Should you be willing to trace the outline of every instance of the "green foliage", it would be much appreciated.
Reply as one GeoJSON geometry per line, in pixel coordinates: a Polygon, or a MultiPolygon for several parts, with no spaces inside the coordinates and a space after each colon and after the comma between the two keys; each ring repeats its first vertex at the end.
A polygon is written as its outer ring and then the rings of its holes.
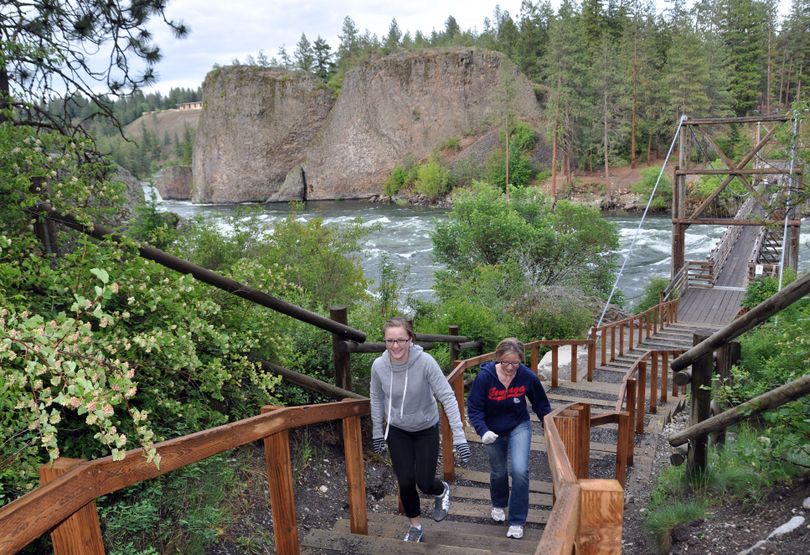
{"type": "MultiPolygon", "coordinates": [[[[535,170],[528,156],[516,148],[510,145],[509,174],[509,180],[510,186],[523,187],[529,184],[535,175],[535,170]]],[[[492,153],[488,159],[486,164],[488,181],[498,186],[505,191],[506,183],[506,163],[504,150],[499,150],[492,153]]]]}
{"type": "Polygon", "coordinates": [[[99,513],[104,526],[104,539],[111,553],[161,553],[168,549],[183,553],[201,553],[220,536],[231,519],[229,497],[240,484],[232,462],[224,455],[217,455],[168,474],[122,491],[112,496],[99,498],[99,513]],[[176,526],[164,526],[164,522],[173,522],[176,526]]]}
{"type": "Polygon", "coordinates": [[[535,147],[537,140],[536,134],[533,128],[524,122],[518,122],[512,131],[510,142],[510,146],[521,152],[527,152],[531,150],[535,147]]]}
{"type": "Polygon", "coordinates": [[[399,309],[399,302],[402,295],[402,291],[405,280],[410,272],[410,265],[406,265],[400,269],[392,262],[388,253],[383,253],[381,257],[380,264],[379,300],[380,314],[385,320],[401,313],[399,309]]]}
{"type": "Polygon", "coordinates": [[[425,163],[420,165],[416,170],[416,179],[414,184],[416,192],[425,196],[431,199],[436,199],[448,192],[449,188],[449,180],[450,172],[437,160],[432,158],[425,163]]]}
{"type": "MultiPolygon", "coordinates": [[[[741,303],[742,308],[752,309],[778,292],[779,288],[779,276],[762,276],[749,283],[747,287],[741,303]]],[[[789,269],[785,269],[783,277],[783,288],[796,280],[796,271],[789,269]]]]}
{"type": "MultiPolygon", "coordinates": [[[[659,169],[654,167],[646,168],[641,171],[641,181],[631,186],[631,191],[641,195],[641,201],[646,205],[654,188],[659,175],[659,169]]],[[[652,202],[649,207],[654,210],[666,210],[671,206],[672,200],[672,184],[670,180],[666,175],[662,175],[657,188],[652,202]]]]}
{"type": "Polygon", "coordinates": [[[606,295],[610,289],[614,257],[607,254],[618,246],[618,238],[614,227],[602,218],[596,210],[564,201],[558,202],[553,209],[549,198],[534,189],[517,189],[508,204],[500,191],[480,182],[471,190],[458,191],[453,198],[454,204],[447,221],[437,225],[433,236],[435,256],[458,275],[481,264],[494,265],[511,259],[520,266],[529,285],[564,285],[577,287],[583,291],[606,295]]]}
{"type": "Polygon", "coordinates": [[[581,300],[569,297],[559,292],[555,294],[548,294],[521,299],[515,306],[514,312],[520,315],[523,325],[525,337],[535,339],[556,339],[575,338],[584,336],[593,322],[593,313],[582,305],[581,300]]]}
{"type": "Polygon", "coordinates": [[[395,195],[405,186],[411,183],[415,177],[415,173],[412,169],[408,169],[397,165],[393,170],[384,184],[384,191],[386,195],[391,196],[395,195]]]}
{"type": "Polygon", "coordinates": [[[646,284],[642,295],[634,307],[633,312],[637,314],[646,310],[660,303],[660,294],[670,282],[667,278],[655,277],[649,280],[646,284]]]}

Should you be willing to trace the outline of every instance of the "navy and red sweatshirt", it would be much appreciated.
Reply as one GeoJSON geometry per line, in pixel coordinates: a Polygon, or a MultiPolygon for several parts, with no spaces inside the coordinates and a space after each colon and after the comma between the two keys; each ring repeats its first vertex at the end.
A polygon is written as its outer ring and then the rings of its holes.
{"type": "Polygon", "coordinates": [[[544,416],[552,411],[542,384],[539,379],[529,368],[522,364],[518,368],[508,388],[505,388],[498,378],[496,372],[496,362],[492,361],[481,365],[481,370],[475,380],[468,396],[467,407],[469,420],[479,435],[483,436],[489,430],[499,435],[507,434],[517,425],[529,419],[527,398],[542,424],[544,416]]]}

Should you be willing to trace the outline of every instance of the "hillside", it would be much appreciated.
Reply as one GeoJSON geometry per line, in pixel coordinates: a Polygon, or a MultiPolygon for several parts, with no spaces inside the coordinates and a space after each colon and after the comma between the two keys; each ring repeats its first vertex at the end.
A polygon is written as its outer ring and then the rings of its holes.
{"type": "Polygon", "coordinates": [[[130,139],[139,140],[142,136],[144,129],[153,134],[161,141],[167,133],[173,145],[175,138],[182,139],[186,129],[196,130],[202,110],[187,110],[171,109],[146,113],[124,127],[125,136],[130,139]]]}

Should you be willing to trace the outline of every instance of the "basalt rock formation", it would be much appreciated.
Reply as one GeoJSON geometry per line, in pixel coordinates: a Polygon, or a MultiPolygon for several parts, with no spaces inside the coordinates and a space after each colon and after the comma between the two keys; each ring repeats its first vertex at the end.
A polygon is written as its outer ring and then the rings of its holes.
{"type": "Polygon", "coordinates": [[[507,57],[495,52],[464,48],[449,48],[402,52],[371,60],[347,72],[338,98],[308,74],[252,66],[226,67],[209,73],[203,86],[203,104],[193,156],[193,185],[191,198],[195,202],[228,202],[368,198],[383,194],[383,184],[393,168],[407,161],[419,162],[442,150],[451,141],[462,149],[452,157],[458,160],[473,157],[481,164],[493,149],[500,148],[497,131],[508,117],[539,128],[541,112],[531,85],[507,57]]]}
{"type": "Polygon", "coordinates": [[[310,74],[251,66],[230,66],[213,70],[206,77],[203,87],[203,108],[196,134],[193,156],[193,182],[191,197],[193,202],[231,202],[264,201],[281,190],[289,171],[303,161],[307,146],[321,127],[334,102],[332,93],[318,80],[310,74]]]}

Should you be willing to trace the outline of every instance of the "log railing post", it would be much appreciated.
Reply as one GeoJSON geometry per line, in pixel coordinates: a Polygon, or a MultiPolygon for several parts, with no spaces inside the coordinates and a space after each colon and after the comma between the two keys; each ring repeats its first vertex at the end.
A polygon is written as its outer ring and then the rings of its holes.
{"type": "Polygon", "coordinates": [[[630,351],[635,348],[634,342],[635,336],[635,318],[631,316],[629,324],[629,340],[628,342],[629,346],[630,351]]]}
{"type": "Polygon", "coordinates": [[[586,555],[608,553],[622,553],[622,529],[624,505],[624,493],[620,484],[616,480],[594,479],[577,480],[580,487],[580,517],[576,553],[580,555],[586,555]]]}
{"type": "Polygon", "coordinates": [[[661,395],[660,399],[662,403],[667,403],[668,399],[668,380],[669,366],[668,362],[669,356],[669,351],[662,351],[661,376],[661,395]]]}
{"type": "Polygon", "coordinates": [[[531,346],[530,363],[530,367],[534,374],[538,376],[539,356],[539,347],[536,343],[531,346]]]}
{"type": "Polygon", "coordinates": [[[570,380],[572,383],[577,382],[577,373],[578,369],[577,360],[577,345],[573,343],[570,347],[571,362],[570,363],[570,380]]]}
{"type": "Polygon", "coordinates": [[[607,363],[607,328],[603,327],[602,330],[602,367],[607,363]]]}
{"type": "MultiPolygon", "coordinates": [[[[350,354],[345,344],[342,340],[343,338],[336,334],[333,334],[333,354],[335,374],[335,385],[347,390],[351,390],[351,377],[350,354]]],[[[347,308],[344,306],[334,306],[330,308],[330,319],[341,324],[347,325],[347,308]]]]}
{"type": "Polygon", "coordinates": [[[623,322],[621,325],[620,323],[619,336],[619,356],[624,356],[624,338],[625,334],[624,332],[625,328],[625,324],[623,322]]]}
{"type": "Polygon", "coordinates": [[[353,416],[343,419],[343,432],[345,463],[348,493],[348,498],[351,533],[368,535],[368,523],[364,466],[360,417],[353,416]]]}
{"type": "Polygon", "coordinates": [[[657,414],[658,382],[658,351],[651,351],[651,357],[652,363],[650,373],[650,391],[649,402],[650,406],[649,410],[650,414],[657,414]]]}
{"type": "MultiPolygon", "coordinates": [[[[284,430],[264,438],[264,450],[275,541],[276,552],[280,555],[296,555],[300,553],[294,492],[292,466],[288,430],[284,430]]],[[[279,407],[266,406],[261,409],[262,413],[271,412],[279,407]]]]}
{"type": "Polygon", "coordinates": [[[640,434],[644,432],[644,426],[646,402],[646,361],[643,360],[638,362],[637,400],[636,421],[636,433],[640,434]]]}
{"type": "Polygon", "coordinates": [[[551,345],[552,359],[552,388],[558,387],[558,345],[551,345]]]}
{"type": "MultiPolygon", "coordinates": [[[[690,382],[691,408],[690,426],[693,426],[709,418],[711,409],[711,385],[713,369],[713,352],[709,351],[695,360],[692,364],[692,369],[690,382]]],[[[687,459],[687,474],[694,476],[705,470],[708,460],[708,434],[701,434],[693,439],[690,443],[687,459]]],[[[696,345],[704,340],[706,336],[694,334],[694,344],[696,345]]]]}
{"type": "MultiPolygon", "coordinates": [[[[54,555],[104,555],[105,551],[95,501],[91,501],[76,512],[51,531],[54,555]]],[[[40,481],[42,485],[46,484],[62,476],[76,466],[87,461],[73,458],[57,458],[53,463],[44,465],[39,468],[40,481]]]]}
{"type": "Polygon", "coordinates": [[[583,403],[576,407],[577,413],[577,436],[578,446],[577,451],[579,455],[576,465],[574,468],[578,479],[588,478],[589,474],[590,442],[590,404],[583,403]]]}
{"type": "Polygon", "coordinates": [[[596,343],[595,338],[592,338],[588,345],[587,380],[589,382],[593,381],[593,373],[595,369],[596,353],[596,343]]]}
{"type": "Polygon", "coordinates": [[[627,466],[632,465],[634,460],[635,426],[636,404],[637,382],[636,380],[631,378],[627,380],[626,393],[626,407],[629,414],[628,448],[627,451],[627,466]]]}
{"type": "Polygon", "coordinates": [[[580,445],[579,438],[579,425],[576,411],[570,410],[566,410],[554,417],[554,422],[556,426],[567,457],[572,469],[577,473],[579,466],[579,449],[580,445]]]}
{"type": "MultiPolygon", "coordinates": [[[[460,349],[459,344],[454,342],[449,342],[450,368],[450,372],[455,366],[455,361],[459,359],[460,349]]],[[[448,330],[450,335],[457,336],[459,335],[459,325],[449,325],[448,330]]]]}
{"type": "Polygon", "coordinates": [[[630,414],[627,412],[622,412],[617,415],[618,430],[617,437],[617,444],[615,476],[623,487],[625,483],[629,456],[628,454],[629,450],[630,437],[632,426],[630,419],[630,414]]]}
{"type": "Polygon", "coordinates": [[[616,326],[614,323],[610,328],[611,335],[610,356],[610,361],[615,360],[616,356],[616,326]]]}

